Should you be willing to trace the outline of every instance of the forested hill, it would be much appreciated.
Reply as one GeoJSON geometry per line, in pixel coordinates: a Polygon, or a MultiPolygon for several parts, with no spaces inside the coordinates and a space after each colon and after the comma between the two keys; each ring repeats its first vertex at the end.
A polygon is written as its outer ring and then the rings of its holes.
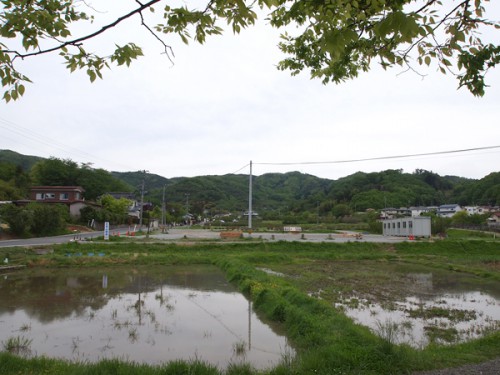
{"type": "MultiPolygon", "coordinates": [[[[298,172],[280,173],[270,173],[253,177],[253,207],[255,211],[283,213],[304,211],[325,213],[344,207],[358,211],[374,208],[433,205],[456,203],[463,205],[500,205],[500,172],[495,172],[477,181],[455,176],[442,176],[426,170],[417,170],[412,173],[405,173],[401,170],[387,170],[373,173],[360,172],[335,180],[324,179],[298,172]]],[[[243,174],[235,175],[166,178],[158,175],[141,172],[109,172],[102,169],[95,169],[88,165],[80,165],[69,160],[47,159],[23,155],[7,150],[0,150],[0,200],[21,199],[26,196],[30,185],[82,185],[86,190],[86,198],[92,200],[109,191],[135,191],[138,200],[144,183],[144,199],[160,206],[164,190],[167,203],[180,209],[188,208],[193,214],[208,211],[212,213],[242,211],[248,208],[249,177],[243,174]]]]}
{"type": "MultiPolygon", "coordinates": [[[[457,203],[463,205],[500,205],[500,172],[495,172],[479,180],[468,179],[455,176],[442,176],[426,170],[417,170],[412,173],[404,173],[400,170],[388,170],[380,172],[368,173],[361,172],[336,180],[323,179],[310,175],[297,172],[281,173],[270,173],[259,176],[253,176],[253,208],[257,211],[295,212],[314,211],[327,212],[340,203],[345,204],[358,211],[373,208],[439,205],[449,203],[457,203]]],[[[167,179],[160,176],[133,172],[124,173],[112,172],[113,176],[138,188],[143,180],[149,196],[153,202],[160,202],[164,188],[166,200],[189,206],[192,212],[201,212],[205,209],[220,211],[243,211],[248,207],[249,175],[204,176],[167,179]]]]}
{"type": "Polygon", "coordinates": [[[20,167],[25,171],[29,171],[34,164],[39,161],[44,159],[41,157],[20,154],[16,152],[9,150],[0,150],[0,163],[4,163],[13,164],[20,167]]]}

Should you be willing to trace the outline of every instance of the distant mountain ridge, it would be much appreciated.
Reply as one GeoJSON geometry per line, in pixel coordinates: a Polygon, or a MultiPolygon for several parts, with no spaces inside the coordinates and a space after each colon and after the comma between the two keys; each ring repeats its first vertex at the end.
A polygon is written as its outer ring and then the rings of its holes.
{"type": "Polygon", "coordinates": [[[44,158],[36,156],[26,155],[20,154],[14,151],[8,150],[0,150],[0,162],[5,162],[14,164],[22,167],[26,171],[30,169],[37,162],[44,159],[44,158]]]}
{"type": "MultiPolygon", "coordinates": [[[[253,208],[258,211],[269,212],[289,212],[296,213],[306,211],[324,213],[330,212],[334,206],[348,205],[351,210],[360,211],[372,208],[420,206],[453,203],[464,205],[500,205],[500,172],[494,172],[479,180],[470,179],[454,176],[442,176],[427,170],[417,170],[412,173],[405,173],[401,170],[388,170],[374,173],[358,172],[336,180],[326,179],[298,172],[278,173],[269,173],[253,177],[253,208]]],[[[168,204],[176,204],[177,208],[194,212],[204,212],[245,211],[248,206],[249,175],[239,174],[167,178],[154,174],[138,171],[134,172],[107,172],[139,197],[144,182],[144,199],[160,206],[164,194],[168,204]]],[[[0,150],[0,162],[16,164],[28,171],[38,162],[45,158],[24,155],[8,150],[0,150]]]]}

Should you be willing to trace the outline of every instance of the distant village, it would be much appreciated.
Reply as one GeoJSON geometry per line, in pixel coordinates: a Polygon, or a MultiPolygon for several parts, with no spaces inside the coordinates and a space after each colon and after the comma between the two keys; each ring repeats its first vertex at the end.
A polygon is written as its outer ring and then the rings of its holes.
{"type": "MultiPolygon", "coordinates": [[[[457,204],[446,204],[438,206],[387,208],[381,210],[379,218],[383,227],[383,235],[390,236],[425,237],[431,237],[431,216],[446,218],[451,218],[455,215],[462,212],[468,216],[477,215],[485,215],[488,228],[495,231],[500,231],[500,206],[461,206],[457,204]]],[[[62,203],[67,205],[71,216],[78,217],[81,209],[88,205],[95,205],[95,203],[85,201],[83,188],[79,186],[34,186],[30,191],[30,200],[11,202],[19,205],[26,204],[31,201],[43,203],[62,203]]],[[[131,201],[128,214],[132,218],[140,218],[141,209],[147,211],[152,209],[151,203],[137,201],[132,193],[113,192],[108,194],[116,199],[125,198],[131,201]]],[[[199,221],[187,211],[184,217],[185,223],[192,224],[199,221]]],[[[163,224],[154,219],[149,225],[157,226],[163,224]]],[[[249,216],[248,211],[241,216],[249,216]]],[[[257,212],[252,212],[252,216],[257,216],[257,212]]],[[[222,222],[223,218],[218,218],[222,222]]]]}
{"type": "Polygon", "coordinates": [[[425,237],[431,237],[431,217],[427,214],[434,214],[438,217],[445,218],[451,218],[458,213],[463,212],[468,216],[477,215],[488,215],[487,222],[488,229],[500,231],[500,208],[487,206],[461,206],[457,204],[446,204],[438,206],[388,208],[381,210],[380,218],[383,226],[383,235],[388,236],[425,237]]]}

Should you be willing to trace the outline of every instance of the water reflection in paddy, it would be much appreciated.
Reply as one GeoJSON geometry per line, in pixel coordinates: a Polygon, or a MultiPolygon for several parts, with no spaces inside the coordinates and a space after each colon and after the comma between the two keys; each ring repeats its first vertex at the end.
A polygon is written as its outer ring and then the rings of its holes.
{"type": "Polygon", "coordinates": [[[487,332],[500,329],[500,288],[497,282],[481,281],[478,277],[441,271],[425,272],[407,272],[403,269],[392,268],[386,282],[374,288],[371,292],[353,295],[336,304],[336,306],[343,309],[345,313],[356,321],[371,328],[374,332],[394,343],[403,343],[419,348],[424,347],[431,342],[444,344],[461,342],[480,337],[487,332]]]}
{"type": "Polygon", "coordinates": [[[248,362],[257,368],[265,368],[277,364],[285,354],[290,355],[293,351],[288,347],[286,339],[277,329],[261,321],[252,310],[250,302],[225,280],[224,276],[217,268],[207,266],[174,267],[151,267],[56,270],[35,271],[2,275],[0,281],[0,335],[2,342],[11,337],[23,336],[33,341],[30,347],[33,354],[77,360],[95,361],[104,358],[116,358],[154,364],[176,359],[201,359],[224,368],[230,363],[248,362]]]}

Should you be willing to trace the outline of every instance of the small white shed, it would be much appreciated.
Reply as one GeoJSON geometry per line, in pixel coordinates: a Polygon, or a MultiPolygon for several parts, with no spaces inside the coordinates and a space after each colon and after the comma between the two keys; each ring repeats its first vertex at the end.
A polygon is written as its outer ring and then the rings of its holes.
{"type": "Polygon", "coordinates": [[[383,220],[383,236],[397,236],[408,237],[412,236],[417,237],[431,237],[431,217],[425,216],[418,217],[407,217],[392,219],[383,220]]]}

